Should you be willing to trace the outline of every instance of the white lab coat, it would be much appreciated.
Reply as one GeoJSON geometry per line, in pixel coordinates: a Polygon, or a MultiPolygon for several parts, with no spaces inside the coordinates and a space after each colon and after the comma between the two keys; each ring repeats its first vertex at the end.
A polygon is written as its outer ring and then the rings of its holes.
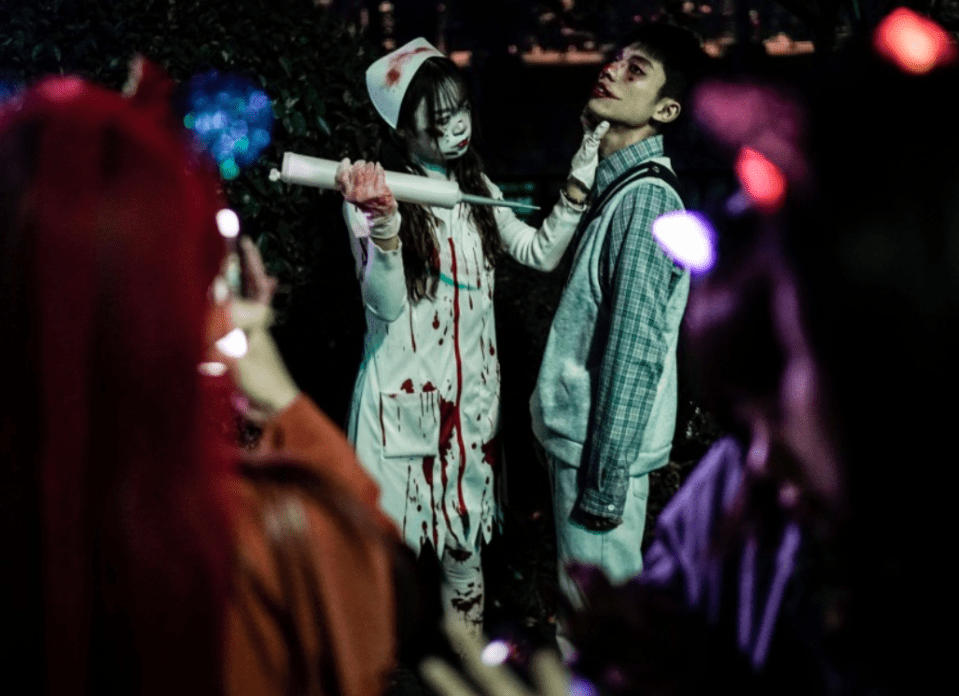
{"type": "MultiPolygon", "coordinates": [[[[484,259],[479,231],[467,218],[469,209],[463,203],[452,209],[432,208],[440,222],[436,227],[441,275],[435,299],[411,302],[407,295],[401,250],[384,252],[369,240],[355,235],[368,224],[356,207],[345,203],[344,214],[349,228],[367,319],[364,355],[354,390],[347,431],[362,464],[380,485],[382,509],[395,521],[409,546],[418,551],[424,543],[431,543],[441,558],[446,545],[472,550],[491,537],[497,516],[495,481],[497,475],[500,378],[493,307],[494,269],[484,259]]],[[[562,198],[538,230],[525,224],[507,208],[495,208],[495,216],[506,251],[521,263],[544,271],[556,268],[582,215],[562,198]]],[[[501,197],[500,191],[489,182],[494,196],[501,197]]]]}

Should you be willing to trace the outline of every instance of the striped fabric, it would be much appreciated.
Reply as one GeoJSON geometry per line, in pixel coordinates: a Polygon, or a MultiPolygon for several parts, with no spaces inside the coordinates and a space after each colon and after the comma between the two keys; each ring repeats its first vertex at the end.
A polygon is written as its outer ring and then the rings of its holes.
{"type": "MultiPolygon", "coordinates": [[[[661,185],[643,182],[628,192],[614,213],[601,263],[604,302],[610,313],[609,333],[603,349],[600,378],[582,461],[587,468],[579,505],[585,511],[604,518],[619,520],[624,506],[630,465],[637,459],[668,349],[665,310],[673,289],[683,272],[659,248],[651,234],[651,223],[662,214],[676,209],[675,201],[661,185]]],[[[598,196],[620,174],[654,157],[663,157],[662,136],[655,136],[623,149],[603,160],[598,169],[594,194],[598,196]]]]}

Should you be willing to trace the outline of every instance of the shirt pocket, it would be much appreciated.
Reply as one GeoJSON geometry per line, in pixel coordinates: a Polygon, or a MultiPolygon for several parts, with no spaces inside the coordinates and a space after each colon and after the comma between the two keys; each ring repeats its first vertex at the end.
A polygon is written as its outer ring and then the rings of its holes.
{"type": "Polygon", "coordinates": [[[438,400],[435,392],[415,393],[384,393],[380,393],[380,408],[383,433],[383,449],[384,457],[424,457],[438,455],[439,429],[439,415],[438,400]]]}

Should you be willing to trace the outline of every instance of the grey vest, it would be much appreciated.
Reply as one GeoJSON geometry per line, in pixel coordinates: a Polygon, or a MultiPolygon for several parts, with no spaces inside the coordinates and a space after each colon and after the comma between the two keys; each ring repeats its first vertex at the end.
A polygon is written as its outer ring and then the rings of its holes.
{"type": "MultiPolygon", "coordinates": [[[[592,403],[600,376],[603,342],[596,346],[598,327],[608,331],[608,319],[601,318],[602,290],[601,261],[605,241],[614,214],[622,198],[637,185],[661,185],[681,202],[677,193],[661,178],[647,177],[626,186],[611,198],[600,216],[589,225],[578,245],[572,269],[551,327],[536,387],[530,401],[533,431],[544,448],[556,458],[573,466],[579,466],[588,432],[592,403]]],[[[645,474],[667,462],[675,427],[677,397],[676,344],[689,290],[689,274],[684,273],[674,287],[665,312],[666,316],[668,350],[663,370],[656,388],[654,403],[643,434],[641,452],[628,471],[632,475],[645,474]]],[[[668,158],[654,158],[655,162],[668,166],[668,158]]]]}

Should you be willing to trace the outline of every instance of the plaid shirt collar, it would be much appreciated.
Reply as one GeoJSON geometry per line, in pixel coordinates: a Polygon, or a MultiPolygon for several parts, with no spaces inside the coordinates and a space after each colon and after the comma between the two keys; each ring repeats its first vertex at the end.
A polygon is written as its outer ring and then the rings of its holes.
{"type": "Polygon", "coordinates": [[[608,185],[624,172],[654,157],[660,157],[664,155],[662,135],[656,135],[644,139],[634,144],[620,150],[601,160],[597,170],[593,194],[596,198],[601,195],[608,185]]]}

